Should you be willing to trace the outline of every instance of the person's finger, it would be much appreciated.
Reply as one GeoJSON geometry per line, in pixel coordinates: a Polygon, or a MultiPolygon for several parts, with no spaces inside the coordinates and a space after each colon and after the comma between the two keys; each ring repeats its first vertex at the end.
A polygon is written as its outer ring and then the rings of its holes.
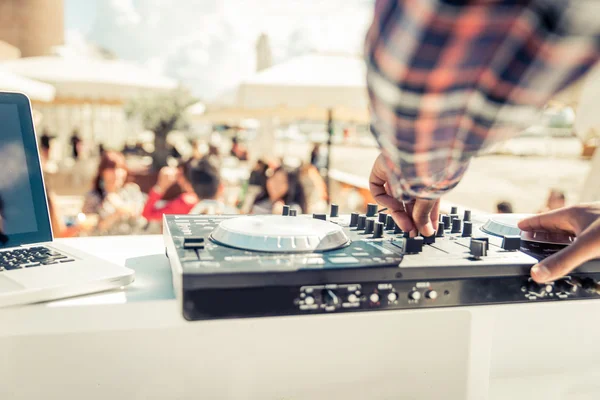
{"type": "Polygon", "coordinates": [[[568,208],[564,208],[526,218],[518,222],[519,229],[525,231],[536,231],[540,230],[554,232],[563,232],[565,231],[574,232],[574,227],[572,223],[573,220],[571,216],[572,209],[568,208]]]}
{"type": "Polygon", "coordinates": [[[390,214],[397,225],[405,232],[409,232],[416,231],[415,227],[411,218],[407,211],[401,210],[393,210],[390,214]]]}
{"type": "Polygon", "coordinates": [[[402,226],[401,227],[403,231],[408,232],[410,237],[416,237],[418,233],[418,231],[412,217],[413,210],[415,201],[413,200],[412,200],[408,202],[404,202],[405,211],[407,219],[411,222],[407,224],[406,229],[402,226]]]}
{"type": "Polygon", "coordinates": [[[438,199],[434,205],[433,209],[431,210],[430,219],[432,223],[434,230],[437,232],[439,225],[439,215],[440,203],[440,199],[438,199]]]}
{"type": "Polygon", "coordinates": [[[413,220],[415,224],[418,231],[424,236],[430,236],[435,233],[435,229],[432,222],[431,217],[432,212],[438,201],[436,200],[421,199],[417,199],[414,205],[412,213],[413,220]]]}
{"type": "Polygon", "coordinates": [[[558,252],[548,257],[537,264],[531,269],[531,276],[536,282],[543,283],[555,280],[567,274],[580,265],[594,258],[600,257],[600,225],[596,225],[591,229],[585,231],[570,245],[558,252]]]}

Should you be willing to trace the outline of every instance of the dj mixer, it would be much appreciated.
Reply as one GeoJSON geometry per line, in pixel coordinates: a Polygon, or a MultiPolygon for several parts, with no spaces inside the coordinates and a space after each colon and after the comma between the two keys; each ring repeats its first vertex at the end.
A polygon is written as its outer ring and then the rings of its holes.
{"type": "Polygon", "coordinates": [[[538,284],[529,277],[530,268],[540,260],[572,242],[574,237],[540,232],[521,232],[516,225],[519,214],[477,215],[466,209],[461,215],[456,208],[441,217],[436,235],[411,237],[396,225],[390,215],[377,211],[376,204],[370,204],[366,214],[338,215],[338,206],[332,205],[330,214],[298,215],[286,205],[282,215],[230,216],[186,215],[165,215],[164,220],[164,239],[173,274],[173,279],[184,317],[189,320],[331,313],[550,301],[600,299],[600,259],[588,262],[569,275],[553,282],[538,284]]]}

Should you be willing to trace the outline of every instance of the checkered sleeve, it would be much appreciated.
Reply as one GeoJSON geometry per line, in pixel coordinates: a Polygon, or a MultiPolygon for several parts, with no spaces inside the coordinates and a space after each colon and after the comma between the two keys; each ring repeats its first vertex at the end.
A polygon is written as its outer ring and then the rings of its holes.
{"type": "Polygon", "coordinates": [[[417,198],[437,198],[456,186],[466,171],[471,158],[495,142],[508,138],[533,123],[542,106],[555,94],[582,76],[598,60],[600,39],[600,1],[591,0],[376,0],[374,18],[366,37],[365,54],[372,121],[371,129],[382,149],[389,172],[389,183],[396,197],[405,200],[417,198]]]}

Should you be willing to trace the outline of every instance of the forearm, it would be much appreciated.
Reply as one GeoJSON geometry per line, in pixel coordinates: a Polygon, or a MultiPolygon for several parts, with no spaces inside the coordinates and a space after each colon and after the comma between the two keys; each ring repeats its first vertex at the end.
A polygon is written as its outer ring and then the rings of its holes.
{"type": "Polygon", "coordinates": [[[406,1],[377,0],[373,23],[367,34],[365,53],[373,132],[385,154],[395,192],[403,198],[436,198],[456,186],[466,171],[470,158],[494,143],[511,137],[534,122],[541,107],[556,93],[581,77],[599,59],[600,22],[589,20],[583,28],[580,18],[593,14],[589,8],[594,3],[558,0],[523,2],[506,1],[457,3],[446,1],[406,1]]]}

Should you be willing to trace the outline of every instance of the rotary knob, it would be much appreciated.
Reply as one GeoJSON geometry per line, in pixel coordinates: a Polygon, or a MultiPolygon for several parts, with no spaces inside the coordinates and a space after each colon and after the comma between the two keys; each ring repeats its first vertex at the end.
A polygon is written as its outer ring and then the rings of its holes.
{"type": "Polygon", "coordinates": [[[380,299],[380,298],[379,294],[375,293],[372,293],[369,297],[370,302],[373,303],[378,303],[380,299]]]}
{"type": "Polygon", "coordinates": [[[295,209],[290,209],[289,214],[289,216],[295,216],[293,217],[297,216],[297,210],[295,209]]]}
{"type": "Polygon", "coordinates": [[[450,229],[451,227],[451,220],[449,215],[443,215],[442,217],[442,221],[444,225],[445,229],[450,229]]]}
{"type": "Polygon", "coordinates": [[[290,207],[289,205],[285,205],[283,206],[282,215],[284,216],[288,216],[290,211],[290,207]]]}
{"type": "Polygon", "coordinates": [[[417,301],[421,299],[421,293],[417,291],[411,291],[408,296],[411,300],[417,301]]]}
{"type": "Polygon", "coordinates": [[[456,206],[452,206],[451,209],[450,215],[451,214],[456,214],[457,216],[458,212],[458,208],[456,206]]]}
{"type": "Polygon", "coordinates": [[[358,217],[357,226],[357,230],[364,230],[366,225],[367,217],[364,215],[359,215],[358,217]]]}
{"type": "Polygon", "coordinates": [[[369,203],[367,206],[367,212],[366,216],[369,217],[374,217],[377,213],[377,208],[378,208],[377,204],[369,203]]]}
{"type": "Polygon", "coordinates": [[[350,221],[349,225],[350,227],[354,227],[357,226],[358,222],[358,220],[359,214],[354,212],[350,214],[350,221]]]}
{"type": "Polygon", "coordinates": [[[348,302],[352,303],[356,303],[359,302],[359,297],[354,294],[349,294],[347,300],[348,298],[348,302]]]}
{"type": "Polygon", "coordinates": [[[388,301],[393,302],[395,302],[398,298],[398,297],[397,293],[393,292],[390,292],[387,296],[388,301]]]}
{"type": "Polygon", "coordinates": [[[472,222],[468,221],[464,221],[463,226],[462,237],[470,237],[472,234],[472,222]]]}
{"type": "Polygon", "coordinates": [[[463,219],[466,223],[466,221],[471,221],[471,210],[465,210],[464,213],[463,219]]]}
{"type": "Polygon", "coordinates": [[[388,216],[387,214],[382,212],[378,214],[378,222],[380,222],[384,224],[386,223],[387,217],[388,216]]]}
{"type": "Polygon", "coordinates": [[[460,233],[461,231],[461,225],[462,221],[458,218],[456,218],[452,220],[452,226],[451,233],[460,233]]]}
{"type": "Polygon", "coordinates": [[[426,298],[433,300],[437,299],[438,295],[437,291],[433,290],[430,290],[425,294],[426,298]]]}
{"type": "Polygon", "coordinates": [[[365,234],[370,234],[374,232],[374,225],[375,221],[373,219],[369,218],[366,221],[365,230],[365,234]]]}
{"type": "Polygon", "coordinates": [[[393,230],[395,227],[395,223],[391,215],[387,215],[386,218],[386,230],[393,230]]]}
{"type": "Polygon", "coordinates": [[[439,222],[438,225],[438,229],[436,232],[436,236],[439,237],[444,237],[444,234],[445,226],[444,222],[439,222]]]}
{"type": "Polygon", "coordinates": [[[384,224],[380,222],[376,222],[374,228],[373,234],[373,238],[380,238],[383,236],[383,232],[384,224]]]}
{"type": "Polygon", "coordinates": [[[339,206],[336,204],[331,204],[330,211],[330,217],[335,218],[333,217],[338,217],[339,213],[339,206]]]}

